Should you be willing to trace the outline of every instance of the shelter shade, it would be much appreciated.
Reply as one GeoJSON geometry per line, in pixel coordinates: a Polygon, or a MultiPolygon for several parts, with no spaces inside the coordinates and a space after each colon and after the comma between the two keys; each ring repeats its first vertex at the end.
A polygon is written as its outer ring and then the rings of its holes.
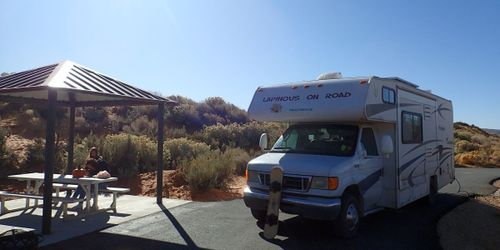
{"type": "Polygon", "coordinates": [[[70,107],[70,116],[68,148],[68,170],[72,169],[73,155],[75,107],[96,106],[123,106],[146,105],[158,105],[158,123],[159,127],[158,140],[158,177],[157,202],[161,205],[162,197],[163,145],[164,105],[174,105],[177,102],[156,95],[140,89],[77,64],[70,61],[65,61],[60,63],[29,70],[6,76],[0,78],[0,101],[22,103],[48,107],[45,154],[44,197],[42,225],[42,233],[47,234],[51,233],[53,167],[55,162],[55,140],[56,108],[63,106],[70,107]]]}

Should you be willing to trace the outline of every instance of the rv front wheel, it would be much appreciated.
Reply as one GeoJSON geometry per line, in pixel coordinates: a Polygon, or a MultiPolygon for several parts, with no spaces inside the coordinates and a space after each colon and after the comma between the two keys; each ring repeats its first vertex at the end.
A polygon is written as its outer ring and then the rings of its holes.
{"type": "Polygon", "coordinates": [[[338,217],[334,222],[336,234],[342,237],[349,238],[355,236],[359,227],[361,211],[360,210],[359,202],[354,196],[350,194],[346,194],[342,199],[342,204],[340,213],[338,217]]]}

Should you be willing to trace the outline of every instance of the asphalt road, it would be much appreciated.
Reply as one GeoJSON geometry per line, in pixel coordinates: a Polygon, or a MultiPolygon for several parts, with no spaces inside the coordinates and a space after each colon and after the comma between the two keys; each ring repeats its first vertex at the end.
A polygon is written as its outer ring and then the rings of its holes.
{"type": "MultiPolygon", "coordinates": [[[[432,205],[428,205],[423,202],[416,202],[398,210],[387,210],[368,216],[363,219],[358,235],[352,239],[340,239],[331,234],[331,223],[306,220],[290,215],[280,215],[280,228],[277,238],[270,242],[261,237],[262,225],[258,225],[240,199],[227,202],[193,202],[100,231],[48,246],[42,249],[138,249],[178,249],[197,248],[220,249],[384,249],[440,249],[435,228],[438,220],[441,216],[465,200],[465,196],[456,194],[459,185],[452,184],[448,187],[444,188],[432,205]]],[[[493,179],[500,177],[500,169],[457,169],[456,174],[462,185],[462,191],[470,193],[487,193],[493,190],[488,183],[493,179]]]]}

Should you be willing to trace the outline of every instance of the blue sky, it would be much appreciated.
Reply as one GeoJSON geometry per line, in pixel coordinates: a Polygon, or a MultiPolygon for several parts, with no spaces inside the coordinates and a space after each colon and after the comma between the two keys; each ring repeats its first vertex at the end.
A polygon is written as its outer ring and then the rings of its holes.
{"type": "Polygon", "coordinates": [[[455,121],[463,121],[487,128],[500,128],[500,1],[284,1],[255,0],[251,1],[219,0],[189,1],[165,1],[98,0],[90,1],[0,1],[0,72],[16,72],[68,59],[142,88],[168,95],[183,95],[199,101],[211,96],[220,96],[239,107],[247,109],[255,89],[261,85],[314,79],[322,72],[339,71],[345,76],[399,76],[454,101],[455,121]]]}

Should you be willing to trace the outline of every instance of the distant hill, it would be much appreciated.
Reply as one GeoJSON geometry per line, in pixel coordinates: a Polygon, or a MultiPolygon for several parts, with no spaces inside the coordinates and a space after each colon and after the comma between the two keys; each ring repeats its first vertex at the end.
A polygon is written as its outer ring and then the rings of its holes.
{"type": "MultiPolygon", "coordinates": [[[[455,132],[454,130],[455,163],[459,166],[467,166],[500,167],[500,135],[489,132],[487,132],[492,130],[485,130],[473,125],[461,122],[456,122],[454,125],[455,132]]],[[[500,131],[496,130],[497,134],[500,131]]]]}
{"type": "Polygon", "coordinates": [[[483,130],[491,134],[495,134],[500,135],[500,129],[489,129],[483,128],[483,130]]]}

